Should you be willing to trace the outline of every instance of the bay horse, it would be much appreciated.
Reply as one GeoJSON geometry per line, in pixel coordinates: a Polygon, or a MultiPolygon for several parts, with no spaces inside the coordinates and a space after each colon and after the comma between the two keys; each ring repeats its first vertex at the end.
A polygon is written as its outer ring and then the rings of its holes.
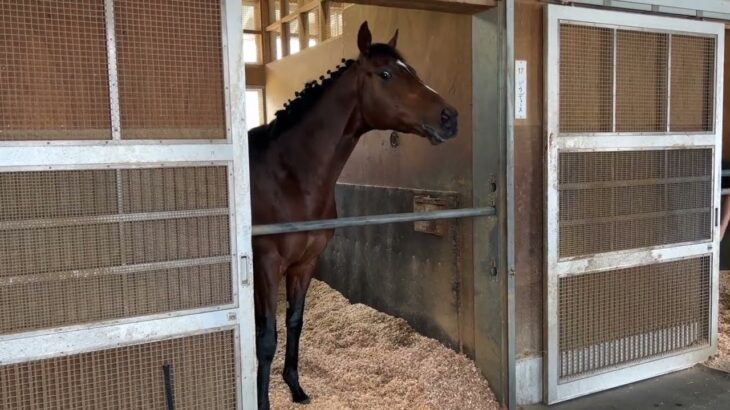
{"type": "MultiPolygon", "coordinates": [[[[420,135],[437,145],[457,135],[457,111],[421,80],[396,49],[398,30],[387,44],[373,43],[368,24],[364,21],[358,33],[359,57],[355,60],[342,60],[342,64],[318,81],[311,82],[279,111],[272,122],[249,131],[249,149],[253,224],[266,224],[336,218],[335,187],[341,172],[361,136],[371,130],[392,130],[420,135]]],[[[302,331],[305,296],[319,257],[334,234],[333,230],[253,237],[255,320],[258,367],[257,374],[258,409],[269,409],[270,368],[277,346],[276,316],[279,284],[283,276],[286,280],[286,321],[287,337],[283,377],[290,390],[294,403],[309,403],[309,397],[299,384],[298,369],[299,340],[302,331]]]]}

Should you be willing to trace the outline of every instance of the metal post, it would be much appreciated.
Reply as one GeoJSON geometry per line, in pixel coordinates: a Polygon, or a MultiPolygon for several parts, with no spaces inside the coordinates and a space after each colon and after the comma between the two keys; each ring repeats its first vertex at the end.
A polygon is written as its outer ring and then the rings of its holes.
{"type": "Polygon", "coordinates": [[[516,289],[515,276],[516,265],[515,254],[515,230],[514,155],[514,122],[515,116],[514,99],[515,31],[515,0],[505,0],[505,16],[504,20],[505,42],[504,46],[506,55],[504,67],[506,78],[505,84],[506,90],[506,123],[505,142],[506,146],[505,159],[505,173],[506,189],[504,202],[505,206],[506,226],[506,233],[503,237],[506,242],[506,266],[507,276],[506,280],[507,320],[506,350],[507,380],[505,393],[507,405],[510,410],[516,408],[516,304],[515,293],[516,289]]]}

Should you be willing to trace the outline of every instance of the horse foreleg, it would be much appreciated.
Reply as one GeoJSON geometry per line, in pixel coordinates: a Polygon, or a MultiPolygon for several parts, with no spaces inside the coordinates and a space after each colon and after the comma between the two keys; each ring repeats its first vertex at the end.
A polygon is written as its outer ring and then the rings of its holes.
{"type": "Polygon", "coordinates": [[[270,406],[269,401],[269,385],[271,364],[275,354],[277,343],[276,316],[278,296],[278,288],[281,275],[281,262],[279,258],[269,257],[253,261],[256,271],[254,282],[255,315],[256,327],[256,347],[258,363],[257,378],[257,388],[258,408],[268,410],[270,406]]]}
{"type": "Polygon", "coordinates": [[[311,281],[318,257],[310,261],[293,267],[286,272],[287,300],[288,304],[286,314],[287,340],[283,377],[290,389],[293,401],[297,403],[307,403],[311,400],[300,385],[298,372],[299,350],[299,344],[303,323],[303,316],[306,294],[311,281]]]}

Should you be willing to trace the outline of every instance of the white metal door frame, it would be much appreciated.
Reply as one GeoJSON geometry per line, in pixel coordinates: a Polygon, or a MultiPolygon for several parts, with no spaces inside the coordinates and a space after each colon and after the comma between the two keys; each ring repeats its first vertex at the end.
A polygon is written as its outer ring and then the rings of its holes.
{"type": "Polygon", "coordinates": [[[654,12],[687,16],[693,16],[724,20],[730,20],[730,11],[728,8],[727,0],[694,0],[690,1],[684,0],[572,0],[576,3],[582,3],[594,6],[602,6],[619,8],[644,12],[654,12]]]}
{"type": "Polygon", "coordinates": [[[724,53],[724,26],[720,24],[673,18],[555,5],[547,6],[545,25],[546,142],[545,181],[546,198],[545,211],[545,256],[546,264],[545,287],[545,333],[546,337],[545,384],[545,400],[550,404],[603,390],[687,367],[704,360],[717,350],[718,273],[719,269],[719,231],[717,223],[713,223],[712,240],[605,253],[586,257],[558,258],[559,235],[558,172],[558,152],[640,150],[675,147],[709,147],[713,149],[713,202],[716,213],[719,208],[721,137],[722,129],[722,61],[724,53]],[[582,25],[709,36],[716,37],[715,68],[714,131],[708,133],[601,133],[559,134],[559,104],[560,58],[559,25],[563,22],[582,25]],[[558,278],[572,275],[681,259],[703,255],[712,255],[711,329],[710,346],[671,356],[648,360],[583,378],[560,383],[559,368],[558,278]],[[647,138],[635,138],[637,134],[645,135],[647,138]]]}
{"type": "Polygon", "coordinates": [[[235,330],[237,399],[240,409],[254,409],[256,405],[254,306],[252,281],[251,216],[249,185],[248,144],[245,117],[245,75],[243,53],[242,4],[240,0],[221,0],[221,16],[226,132],[226,140],[175,140],[153,141],[124,140],[120,125],[114,31],[114,0],[105,0],[112,137],[110,141],[14,141],[0,142],[0,172],[53,170],[225,165],[228,169],[231,251],[233,303],[221,306],[54,328],[0,336],[0,365],[4,365],[113,348],[223,330],[235,330]]]}

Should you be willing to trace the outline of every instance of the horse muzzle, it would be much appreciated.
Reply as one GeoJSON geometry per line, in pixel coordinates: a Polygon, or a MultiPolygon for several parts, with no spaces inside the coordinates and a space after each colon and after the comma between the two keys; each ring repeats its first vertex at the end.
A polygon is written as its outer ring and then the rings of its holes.
{"type": "Polygon", "coordinates": [[[425,137],[434,145],[438,145],[456,137],[458,130],[457,123],[455,122],[447,127],[442,126],[438,128],[425,124],[422,126],[422,130],[425,137]]]}

